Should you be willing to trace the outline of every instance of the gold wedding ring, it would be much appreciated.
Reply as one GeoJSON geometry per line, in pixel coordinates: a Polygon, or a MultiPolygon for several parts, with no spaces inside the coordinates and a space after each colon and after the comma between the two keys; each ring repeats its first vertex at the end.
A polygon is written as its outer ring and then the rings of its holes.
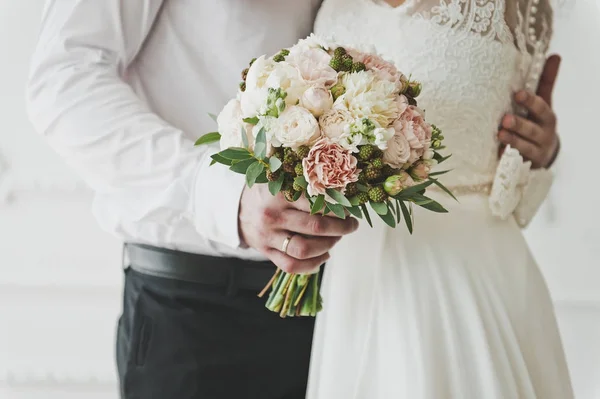
{"type": "Polygon", "coordinates": [[[284,241],[281,248],[281,252],[282,252],[287,255],[287,253],[288,247],[290,243],[292,238],[293,238],[293,235],[289,235],[284,241]]]}

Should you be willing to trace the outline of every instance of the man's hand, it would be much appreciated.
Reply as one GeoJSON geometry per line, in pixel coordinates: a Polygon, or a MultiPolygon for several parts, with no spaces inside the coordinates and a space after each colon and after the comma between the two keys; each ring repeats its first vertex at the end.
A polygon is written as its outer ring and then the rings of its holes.
{"type": "Polygon", "coordinates": [[[511,114],[505,116],[502,121],[502,128],[499,133],[498,137],[501,142],[517,149],[526,159],[531,161],[533,168],[549,167],[556,157],[559,149],[559,138],[556,131],[556,116],[552,108],[552,94],[558,74],[561,58],[557,55],[552,55],[546,62],[536,94],[522,90],[516,93],[515,100],[529,111],[529,118],[527,119],[511,114]]]}
{"type": "Polygon", "coordinates": [[[344,235],[354,232],[358,227],[358,221],[353,218],[348,218],[344,220],[334,217],[318,215],[310,215],[308,203],[304,198],[294,203],[287,202],[282,195],[272,196],[268,190],[267,185],[257,184],[250,189],[246,187],[242,195],[239,215],[241,239],[249,246],[261,252],[280,268],[287,272],[294,273],[309,272],[315,270],[329,259],[329,251],[340,239],[344,235]],[[282,252],[284,241],[290,237],[286,252],[282,252]]]}

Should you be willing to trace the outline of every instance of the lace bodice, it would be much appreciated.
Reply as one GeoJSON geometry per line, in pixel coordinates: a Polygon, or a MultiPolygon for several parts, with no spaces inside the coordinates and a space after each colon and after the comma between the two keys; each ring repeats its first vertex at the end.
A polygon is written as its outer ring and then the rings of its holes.
{"type": "Polygon", "coordinates": [[[535,89],[540,76],[551,35],[552,9],[547,0],[407,0],[396,9],[381,0],[325,0],[316,21],[315,32],[346,46],[374,45],[378,52],[395,63],[401,70],[424,84],[419,104],[427,113],[428,119],[440,127],[444,133],[448,150],[454,155],[443,166],[454,171],[444,177],[444,182],[451,187],[488,187],[493,183],[498,164],[498,144],[496,136],[502,115],[513,109],[512,94],[522,88],[535,89]]]}

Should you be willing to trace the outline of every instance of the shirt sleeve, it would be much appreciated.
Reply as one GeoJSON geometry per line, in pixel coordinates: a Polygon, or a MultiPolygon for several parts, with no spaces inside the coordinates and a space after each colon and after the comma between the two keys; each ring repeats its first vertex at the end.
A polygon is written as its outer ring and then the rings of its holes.
{"type": "MultiPolygon", "coordinates": [[[[239,199],[244,186],[244,177],[217,166],[208,167],[213,149],[193,147],[193,142],[184,133],[155,114],[122,78],[125,71],[142,47],[163,4],[163,0],[46,0],[40,36],[34,53],[27,90],[28,111],[34,127],[99,196],[117,199],[120,208],[118,216],[130,224],[161,226],[180,224],[182,219],[188,219],[202,236],[209,240],[232,247],[239,247],[238,216],[239,199]]],[[[193,132],[193,138],[206,132],[193,132]]]]}

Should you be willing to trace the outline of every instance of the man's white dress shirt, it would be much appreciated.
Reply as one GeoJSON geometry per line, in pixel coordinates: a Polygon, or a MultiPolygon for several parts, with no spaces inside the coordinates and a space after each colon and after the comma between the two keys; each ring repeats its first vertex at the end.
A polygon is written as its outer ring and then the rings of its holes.
{"type": "Polygon", "coordinates": [[[209,167],[210,155],[218,149],[193,147],[194,141],[203,134],[216,130],[216,124],[207,114],[217,114],[225,103],[236,94],[242,71],[253,57],[277,52],[309,34],[320,0],[47,0],[39,40],[34,54],[27,94],[30,117],[35,127],[89,185],[95,192],[93,211],[102,228],[128,241],[211,255],[261,259],[257,252],[240,248],[238,232],[238,206],[245,179],[220,165],[209,167]]]}

